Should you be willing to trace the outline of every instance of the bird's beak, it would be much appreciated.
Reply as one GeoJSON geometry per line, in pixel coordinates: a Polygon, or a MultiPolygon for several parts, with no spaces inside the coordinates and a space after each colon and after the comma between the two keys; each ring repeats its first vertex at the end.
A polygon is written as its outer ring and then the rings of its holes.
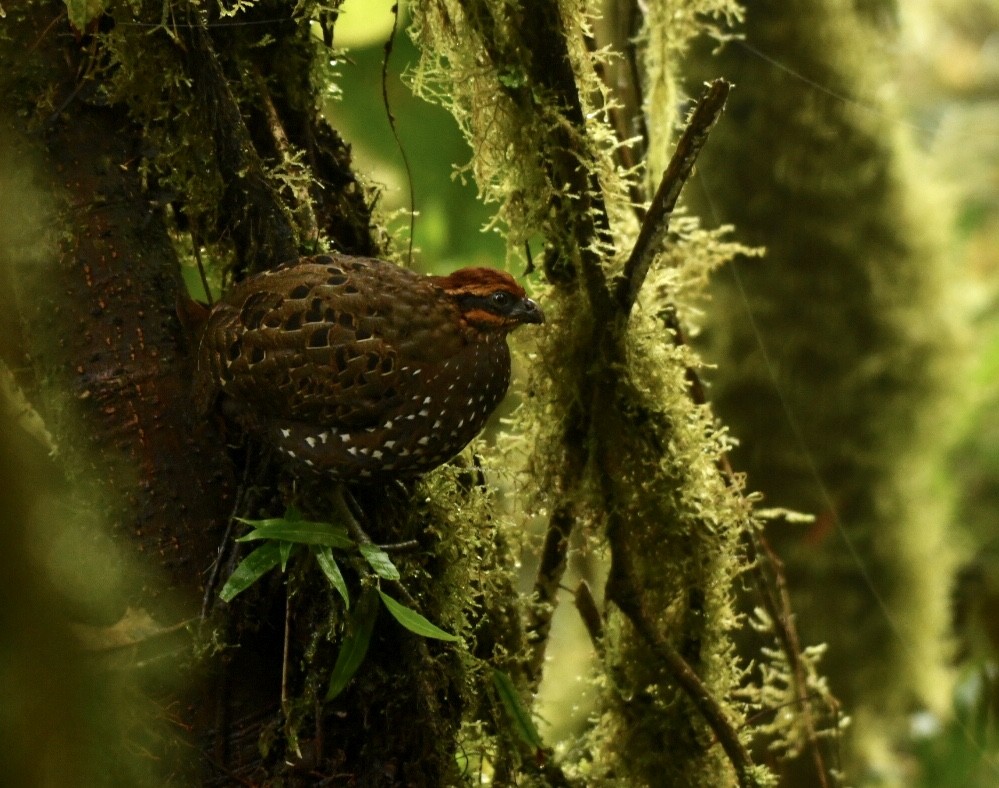
{"type": "Polygon", "coordinates": [[[510,310],[509,316],[522,323],[544,324],[545,320],[544,314],[536,302],[528,298],[524,298],[510,310]]]}

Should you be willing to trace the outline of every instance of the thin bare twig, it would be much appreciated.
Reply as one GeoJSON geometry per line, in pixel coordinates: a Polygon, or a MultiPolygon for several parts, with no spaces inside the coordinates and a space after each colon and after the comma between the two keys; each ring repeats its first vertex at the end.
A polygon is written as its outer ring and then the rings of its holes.
{"type": "MultiPolygon", "coordinates": [[[[786,581],[783,563],[762,532],[751,531],[745,534],[748,555],[754,566],[754,573],[764,606],[773,622],[777,637],[792,669],[795,701],[796,706],[815,769],[818,788],[829,788],[827,771],[811,706],[813,694],[809,693],[805,668],[801,658],[800,640],[793,621],[790,594],[786,581]],[[762,557],[764,557],[773,577],[768,577],[763,567],[762,557]],[[774,585],[777,591],[776,598],[772,592],[774,585]],[[762,556],[757,551],[758,547],[762,552],[762,556]]],[[[838,705],[830,694],[822,694],[821,698],[832,707],[833,715],[838,714],[838,705]]]]}
{"type": "Polygon", "coordinates": [[[660,251],[669,228],[671,218],[681,191],[688,178],[712,128],[719,119],[732,84],[720,78],[711,82],[701,96],[683,131],[650,206],[631,253],[625,264],[623,274],[616,278],[614,295],[621,313],[627,317],[634,305],[655,255],[660,251]]]}
{"type": "Polygon", "coordinates": [[[404,541],[377,545],[383,551],[387,553],[391,552],[400,553],[410,552],[416,550],[421,546],[417,539],[410,539],[404,541]]]}
{"type": "Polygon", "coordinates": [[[291,618],[292,612],[291,605],[292,595],[288,580],[286,578],[285,587],[285,602],[281,681],[280,693],[281,707],[287,718],[290,711],[288,699],[288,676],[291,634],[291,618]]]}
{"type": "Polygon", "coordinates": [[[336,484],[333,489],[330,498],[333,507],[334,513],[342,524],[347,528],[354,540],[360,545],[368,545],[373,544],[373,540],[366,533],[346,500],[348,494],[342,484],[336,484]]]}
{"type": "Polygon", "coordinates": [[[603,622],[599,608],[588,583],[583,579],[577,586],[574,593],[575,606],[588,633],[595,650],[600,655],[603,651],[603,622]]]}
{"type": "Polygon", "coordinates": [[[407,264],[410,268],[413,263],[413,255],[416,209],[413,176],[408,157],[397,129],[395,116],[391,109],[388,93],[388,73],[390,58],[393,51],[399,22],[400,10],[398,1],[392,6],[393,20],[391,32],[383,47],[384,54],[382,62],[381,75],[381,88],[383,105],[392,134],[402,159],[407,176],[410,210],[409,235],[408,241],[407,264]]]}
{"type": "Polygon", "coordinates": [[[213,306],[214,302],[200,250],[201,240],[201,236],[197,229],[197,222],[196,218],[190,217],[192,246],[201,283],[203,287],[208,307],[213,306]]]}

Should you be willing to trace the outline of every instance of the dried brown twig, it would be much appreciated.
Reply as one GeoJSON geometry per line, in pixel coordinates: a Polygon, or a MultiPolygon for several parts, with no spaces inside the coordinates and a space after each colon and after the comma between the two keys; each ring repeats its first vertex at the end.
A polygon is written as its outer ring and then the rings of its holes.
{"type": "Polygon", "coordinates": [[[732,85],[724,79],[717,79],[710,83],[699,99],[687,122],[645,217],[631,253],[625,264],[623,274],[615,279],[615,298],[619,309],[625,317],[630,313],[653,260],[662,250],[676,203],[712,128],[719,118],[732,85]]]}

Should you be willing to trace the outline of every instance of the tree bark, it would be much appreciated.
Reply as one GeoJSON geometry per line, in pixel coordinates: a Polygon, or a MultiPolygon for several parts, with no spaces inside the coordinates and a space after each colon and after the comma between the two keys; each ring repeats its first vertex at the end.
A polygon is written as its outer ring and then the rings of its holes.
{"type": "MultiPolygon", "coordinates": [[[[377,254],[380,230],[371,225],[370,202],[350,168],[349,150],[319,115],[311,70],[318,52],[307,19],[294,17],[287,3],[262,3],[240,21],[273,20],[266,28],[200,18],[193,8],[166,18],[116,3],[77,30],[68,25],[62,3],[36,2],[8,9],[1,54],[4,138],[34,166],[30,176],[52,200],[49,243],[32,267],[19,249],[3,260],[18,294],[19,323],[4,356],[40,408],[61,449],[59,468],[86,506],[101,514],[130,572],[125,592],[96,624],[104,632],[123,627],[137,609],[153,618],[157,633],[174,632],[165,652],[175,678],[141,671],[142,694],[159,709],[167,728],[152,742],[125,731],[110,749],[149,750],[161,779],[220,786],[242,781],[312,785],[319,774],[351,785],[441,785],[453,780],[455,739],[462,710],[461,666],[443,646],[427,644],[382,616],[374,636],[365,676],[334,705],[320,703],[333,656],[338,616],[321,573],[293,564],[287,582],[268,580],[227,607],[214,603],[215,561],[230,569],[236,554],[226,537],[232,515],[281,514],[288,482],[255,445],[231,451],[213,421],[198,423],[191,403],[192,353],[175,309],[183,294],[177,250],[192,242],[219,257],[231,256],[233,275],[272,266],[315,248],[319,233],[342,252],[377,254]],[[301,167],[304,192],[274,178],[275,166],[301,167]],[[188,181],[178,181],[164,163],[182,168],[188,181]],[[206,591],[209,617],[200,621],[206,591]]],[[[408,493],[361,501],[376,520],[425,531],[408,493]]],[[[313,491],[313,505],[324,515],[323,492],[313,491]]],[[[420,580],[409,589],[422,597],[430,580],[420,580]]]]}

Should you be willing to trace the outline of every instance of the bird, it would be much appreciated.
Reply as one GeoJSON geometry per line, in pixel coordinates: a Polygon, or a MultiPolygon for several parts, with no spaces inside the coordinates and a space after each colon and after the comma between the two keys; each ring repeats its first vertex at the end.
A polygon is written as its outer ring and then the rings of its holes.
{"type": "Polygon", "coordinates": [[[446,276],[422,275],[383,260],[334,254],[307,257],[248,277],[231,287],[207,312],[197,340],[195,383],[200,411],[221,410],[222,416],[275,448],[294,468],[344,481],[419,476],[452,459],[479,433],[508,390],[512,370],[507,335],[522,324],[541,324],[546,319],[540,307],[508,273],[487,267],[462,268],[446,276]]]}

